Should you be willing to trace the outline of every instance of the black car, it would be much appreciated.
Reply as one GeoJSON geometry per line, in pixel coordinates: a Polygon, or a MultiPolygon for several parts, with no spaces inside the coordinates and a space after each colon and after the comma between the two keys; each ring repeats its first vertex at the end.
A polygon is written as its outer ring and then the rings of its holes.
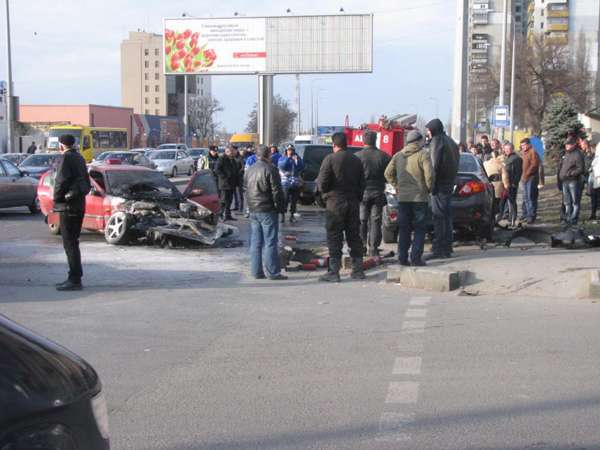
{"type": "Polygon", "coordinates": [[[49,170],[57,167],[63,155],[57,152],[53,152],[51,153],[44,153],[29,155],[19,166],[20,170],[29,176],[39,180],[44,173],[49,170]]]}
{"type": "MultiPolygon", "coordinates": [[[[495,225],[494,197],[494,189],[487,176],[482,163],[480,159],[469,153],[461,153],[460,158],[457,179],[452,198],[453,224],[455,230],[461,230],[469,232],[479,238],[492,239],[495,225]]],[[[383,211],[383,239],[385,243],[392,243],[397,242],[398,228],[398,201],[393,188],[388,184],[386,191],[387,203],[383,211]]],[[[428,228],[431,229],[431,211],[428,215],[428,228]]]]}
{"type": "MultiPolygon", "coordinates": [[[[296,153],[302,158],[304,163],[303,180],[303,186],[300,193],[300,201],[304,204],[311,204],[315,202],[323,207],[323,203],[318,192],[316,181],[322,163],[327,155],[333,153],[333,145],[317,144],[296,145],[296,153]]],[[[355,153],[363,149],[360,147],[348,147],[348,151],[355,153]]]]}
{"type": "Polygon", "coordinates": [[[98,375],[87,362],[64,348],[0,315],[0,450],[27,450],[32,449],[55,450],[109,450],[108,414],[98,375]]]}

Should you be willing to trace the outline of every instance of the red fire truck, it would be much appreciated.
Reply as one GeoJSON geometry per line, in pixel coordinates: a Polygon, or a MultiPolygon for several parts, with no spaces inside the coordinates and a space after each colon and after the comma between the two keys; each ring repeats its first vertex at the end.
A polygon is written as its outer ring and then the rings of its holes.
{"type": "Polygon", "coordinates": [[[407,132],[413,129],[417,119],[417,115],[411,114],[401,114],[388,118],[385,116],[381,116],[378,122],[374,124],[364,124],[357,128],[346,126],[344,131],[349,146],[356,147],[363,147],[363,138],[365,130],[371,130],[376,132],[378,136],[377,143],[378,148],[392,156],[404,147],[404,139],[407,132]]]}

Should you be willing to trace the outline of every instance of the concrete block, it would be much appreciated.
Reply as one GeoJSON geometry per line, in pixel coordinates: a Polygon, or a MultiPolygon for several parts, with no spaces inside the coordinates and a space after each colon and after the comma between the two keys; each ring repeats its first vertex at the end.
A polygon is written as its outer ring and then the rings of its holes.
{"type": "Polygon", "coordinates": [[[447,292],[455,290],[461,287],[469,275],[467,271],[455,271],[436,268],[424,267],[414,267],[399,266],[390,268],[387,273],[387,282],[400,283],[403,287],[412,288],[424,289],[442,292],[447,292]]]}
{"type": "Polygon", "coordinates": [[[600,271],[594,270],[590,272],[589,282],[589,286],[588,290],[589,298],[593,298],[598,299],[600,298],[600,271]]]}

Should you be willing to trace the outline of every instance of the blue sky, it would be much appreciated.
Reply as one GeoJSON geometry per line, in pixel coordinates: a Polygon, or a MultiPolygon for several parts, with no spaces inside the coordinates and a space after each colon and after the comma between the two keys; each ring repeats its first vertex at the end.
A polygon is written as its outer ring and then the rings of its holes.
{"type": "MultiPolygon", "coordinates": [[[[449,118],[452,98],[453,56],[455,42],[456,0],[394,0],[348,1],[344,0],[234,1],[206,2],[150,0],[140,1],[90,0],[10,0],[13,56],[13,79],[16,92],[22,104],[83,104],[87,103],[120,105],[120,43],[130,31],[140,28],[154,32],[161,32],[163,17],[178,17],[183,12],[199,17],[229,17],[235,12],[251,16],[270,15],[284,15],[287,7],[297,14],[335,14],[342,6],[347,13],[374,13],[374,69],[373,74],[302,76],[302,114],[306,124],[309,118],[311,79],[322,78],[313,85],[320,90],[320,125],[340,125],[348,113],[352,124],[357,125],[383,113],[417,112],[427,120],[438,114],[444,122],[449,118]]],[[[213,95],[221,101],[225,109],[217,118],[229,131],[243,130],[247,122],[247,116],[257,98],[257,82],[255,76],[214,76],[213,95]]],[[[293,76],[275,76],[275,92],[293,103],[295,82],[293,76]]],[[[6,78],[5,16],[3,4],[0,15],[0,79],[6,78]]]]}

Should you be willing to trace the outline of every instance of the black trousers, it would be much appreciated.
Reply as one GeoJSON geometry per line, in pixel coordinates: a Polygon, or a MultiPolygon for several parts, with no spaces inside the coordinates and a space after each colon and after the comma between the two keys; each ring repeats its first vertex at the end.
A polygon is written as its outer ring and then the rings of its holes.
{"type": "Polygon", "coordinates": [[[221,215],[227,218],[231,217],[231,206],[234,194],[234,189],[221,189],[220,193],[221,215]]]}
{"type": "Polygon", "coordinates": [[[516,187],[510,187],[506,193],[506,196],[502,198],[499,208],[499,218],[502,219],[506,214],[510,223],[513,224],[516,222],[518,215],[517,208],[517,204],[518,186],[516,187]]]}
{"type": "Polygon", "coordinates": [[[434,231],[434,236],[432,244],[432,250],[435,255],[450,255],[452,251],[453,235],[453,227],[451,201],[452,193],[452,188],[447,188],[431,196],[431,201],[434,231]]]}
{"type": "Polygon", "coordinates": [[[60,215],[60,229],[62,237],[64,250],[66,254],[69,267],[68,279],[73,282],[80,283],[83,274],[79,242],[84,214],[83,212],[62,212],[60,215]]]}
{"type": "Polygon", "coordinates": [[[363,256],[363,246],[360,234],[360,204],[357,200],[337,199],[328,199],[326,213],[326,227],[327,241],[329,252],[331,258],[341,259],[344,240],[345,239],[350,249],[350,256],[354,258],[358,258],[363,256]]]}
{"type": "Polygon", "coordinates": [[[291,215],[295,214],[297,209],[297,203],[299,198],[300,192],[299,187],[293,186],[283,187],[285,204],[284,209],[284,213],[288,211],[288,208],[291,215]]]}
{"type": "Polygon", "coordinates": [[[385,195],[381,192],[369,192],[367,191],[360,205],[360,232],[363,245],[367,245],[371,249],[378,249],[382,240],[382,215],[383,207],[386,202],[385,195]]]}

